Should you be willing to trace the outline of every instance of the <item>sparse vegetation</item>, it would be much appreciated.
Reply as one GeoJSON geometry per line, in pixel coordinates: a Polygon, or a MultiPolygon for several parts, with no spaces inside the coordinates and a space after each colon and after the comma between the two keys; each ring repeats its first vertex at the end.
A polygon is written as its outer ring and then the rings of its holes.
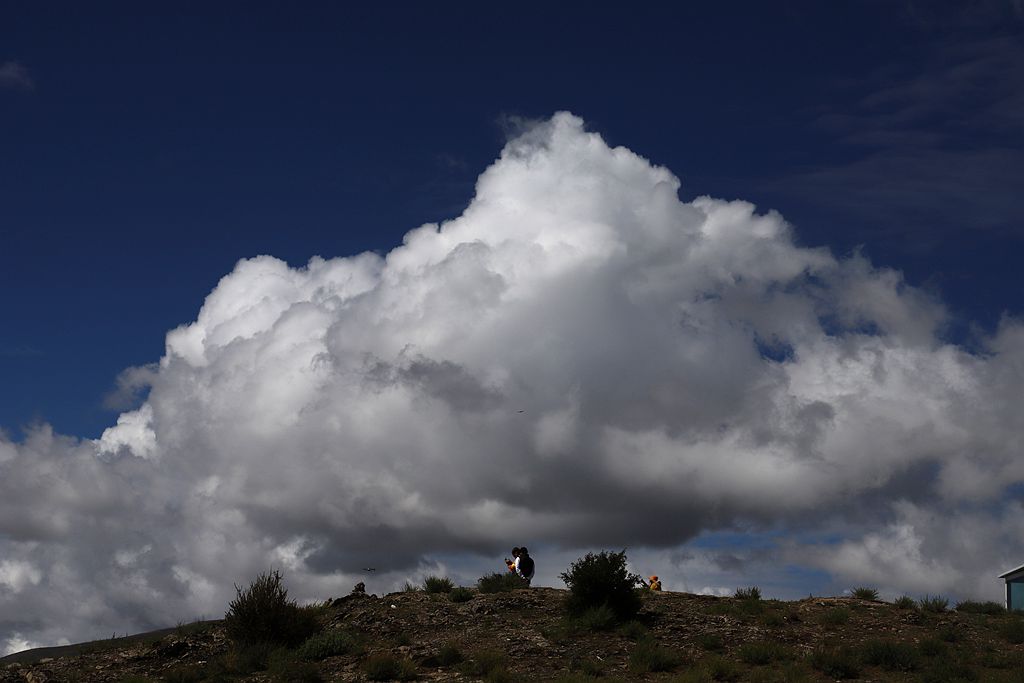
{"type": "Polygon", "coordinates": [[[445,577],[429,576],[424,579],[423,586],[423,590],[427,593],[431,594],[442,593],[450,593],[455,586],[453,581],[445,577]]]}
{"type": "Polygon", "coordinates": [[[627,571],[625,551],[617,552],[602,551],[596,554],[590,553],[571,564],[568,570],[559,575],[569,589],[569,595],[566,601],[566,608],[571,615],[580,615],[594,608],[605,606],[613,613],[618,621],[623,622],[632,619],[640,610],[642,602],[636,587],[640,577],[627,571]]]}
{"type": "Polygon", "coordinates": [[[236,586],[236,597],[230,604],[224,619],[225,628],[229,638],[237,644],[250,644],[267,643],[294,646],[309,638],[317,628],[315,616],[311,610],[299,608],[294,601],[289,600],[280,574],[277,570],[259,575],[245,590],[236,586]]]}
{"type": "Polygon", "coordinates": [[[958,602],[955,607],[956,612],[990,615],[997,615],[1007,613],[1004,605],[993,601],[979,602],[967,600],[958,602]]]}
{"type": "Polygon", "coordinates": [[[857,587],[852,590],[851,593],[854,598],[876,601],[879,599],[879,594],[876,589],[868,587],[857,587]]]}

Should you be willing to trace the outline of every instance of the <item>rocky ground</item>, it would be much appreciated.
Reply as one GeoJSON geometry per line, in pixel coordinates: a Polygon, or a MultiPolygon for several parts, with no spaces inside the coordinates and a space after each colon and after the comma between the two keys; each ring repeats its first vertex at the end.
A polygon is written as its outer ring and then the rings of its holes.
{"type": "Polygon", "coordinates": [[[0,660],[0,683],[79,681],[142,683],[149,681],[356,681],[397,679],[431,681],[581,681],[650,680],[698,683],[704,681],[826,681],[843,679],[865,681],[1024,681],[1024,616],[902,609],[887,603],[849,598],[810,598],[795,602],[712,597],[670,592],[647,595],[638,620],[621,626],[604,623],[599,615],[589,620],[566,620],[562,606],[566,591],[533,587],[508,593],[476,594],[463,602],[452,602],[446,593],[405,592],[383,596],[351,595],[316,610],[327,634],[338,635],[346,653],[298,657],[295,651],[257,656],[232,650],[219,621],[190,625],[130,642],[118,639],[87,644],[63,656],[28,662],[0,660]]]}

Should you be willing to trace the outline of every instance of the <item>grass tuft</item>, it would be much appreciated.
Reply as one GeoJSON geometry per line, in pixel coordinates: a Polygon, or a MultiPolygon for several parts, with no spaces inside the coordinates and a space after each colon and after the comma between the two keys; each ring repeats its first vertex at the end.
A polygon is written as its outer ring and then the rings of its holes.
{"type": "Polygon", "coordinates": [[[431,594],[442,593],[450,593],[454,587],[454,582],[446,577],[428,576],[423,580],[423,590],[427,593],[431,594]]]}
{"type": "Polygon", "coordinates": [[[749,587],[736,589],[734,595],[735,598],[743,600],[761,600],[761,592],[758,586],[753,586],[749,587]]]}
{"type": "Polygon", "coordinates": [[[876,589],[868,587],[857,587],[852,590],[852,597],[860,599],[876,601],[879,599],[879,594],[876,589]]]}
{"type": "Polygon", "coordinates": [[[919,600],[919,605],[922,610],[926,612],[940,613],[945,612],[948,606],[948,599],[939,595],[927,595],[919,600]]]}
{"type": "Polygon", "coordinates": [[[898,609],[907,610],[917,609],[917,604],[915,600],[909,596],[903,595],[896,599],[893,604],[898,609]]]}
{"type": "Polygon", "coordinates": [[[471,589],[464,587],[454,587],[448,594],[449,599],[451,602],[458,603],[466,602],[472,599],[475,593],[471,589]]]}

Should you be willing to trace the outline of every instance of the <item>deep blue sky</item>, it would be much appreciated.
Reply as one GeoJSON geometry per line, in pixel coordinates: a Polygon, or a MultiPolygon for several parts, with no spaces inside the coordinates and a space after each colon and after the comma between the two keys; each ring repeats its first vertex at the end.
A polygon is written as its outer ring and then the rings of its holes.
{"type": "Polygon", "coordinates": [[[166,331],[194,318],[206,294],[239,258],[267,253],[300,265],[313,255],[328,257],[393,248],[412,227],[458,215],[471,196],[475,177],[500,151],[508,117],[545,117],[565,108],[581,116],[611,143],[626,146],[681,176],[685,198],[701,194],[746,199],[787,216],[805,245],[824,245],[843,255],[860,246],[875,263],[894,267],[944,299],[955,316],[950,338],[969,341],[972,323],[990,330],[1004,313],[1024,313],[1018,259],[1024,238],[1024,14],[1018,1],[992,2],[734,2],[666,8],[663,3],[506,3],[484,10],[472,3],[380,3],[357,9],[342,3],[9,3],[0,10],[0,427],[15,435],[32,420],[47,420],[63,433],[94,438],[117,417],[102,404],[120,370],[159,359],[166,331]]]}

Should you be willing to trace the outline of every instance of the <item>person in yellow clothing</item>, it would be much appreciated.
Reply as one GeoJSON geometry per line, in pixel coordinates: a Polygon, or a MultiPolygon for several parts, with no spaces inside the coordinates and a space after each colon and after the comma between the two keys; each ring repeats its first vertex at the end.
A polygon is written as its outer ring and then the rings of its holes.
{"type": "Polygon", "coordinates": [[[647,588],[652,591],[662,591],[662,586],[658,576],[654,575],[649,577],[650,583],[647,588]]]}

